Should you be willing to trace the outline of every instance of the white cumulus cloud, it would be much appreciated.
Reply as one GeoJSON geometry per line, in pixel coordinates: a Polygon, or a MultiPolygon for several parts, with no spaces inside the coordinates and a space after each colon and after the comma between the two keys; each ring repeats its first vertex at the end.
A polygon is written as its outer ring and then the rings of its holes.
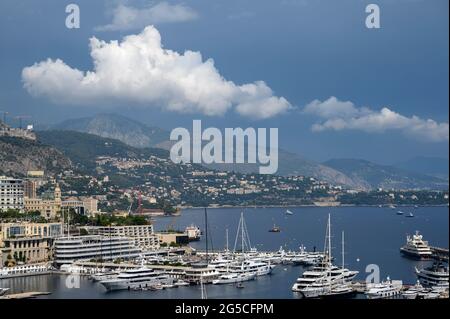
{"type": "Polygon", "coordinates": [[[318,132],[328,130],[333,130],[337,131],[344,130],[358,130],[368,132],[384,132],[390,130],[399,130],[405,134],[422,140],[434,142],[449,141],[449,124],[445,122],[439,123],[430,119],[423,119],[414,115],[410,117],[400,114],[386,107],[378,111],[365,107],[356,107],[352,102],[346,101],[340,101],[335,97],[331,97],[324,101],[315,100],[304,107],[304,113],[316,115],[324,120],[311,126],[313,131],[318,132]]]}
{"type": "Polygon", "coordinates": [[[196,11],[186,5],[178,4],[173,5],[166,2],[161,2],[149,7],[143,8],[137,8],[121,4],[116,7],[113,12],[112,23],[105,25],[96,27],[96,31],[123,31],[141,29],[148,25],[154,25],[166,23],[184,22],[197,19],[198,15],[196,11]]]}
{"type": "Polygon", "coordinates": [[[145,107],[159,107],[171,111],[184,112],[198,112],[209,116],[222,115],[231,109],[242,115],[255,119],[265,119],[287,111],[292,106],[285,98],[274,96],[272,90],[262,81],[240,85],[224,79],[215,67],[212,58],[204,61],[200,52],[186,51],[182,54],[162,47],[160,34],[154,26],[148,26],[140,34],[127,36],[121,41],[104,42],[94,37],[90,39],[91,55],[94,67],[92,71],[81,71],[68,65],[60,59],[55,60],[49,59],[24,68],[22,72],[22,80],[27,91],[34,96],[46,97],[56,103],[78,105],[105,105],[129,102],[145,107]]]}

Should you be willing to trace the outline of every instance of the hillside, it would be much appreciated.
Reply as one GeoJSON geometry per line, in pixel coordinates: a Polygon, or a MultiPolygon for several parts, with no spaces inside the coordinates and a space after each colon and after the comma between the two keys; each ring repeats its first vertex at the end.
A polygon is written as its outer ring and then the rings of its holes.
{"type": "Polygon", "coordinates": [[[53,130],[49,131],[41,131],[37,133],[38,140],[46,144],[51,145],[60,150],[76,164],[86,169],[94,169],[96,156],[109,156],[135,158],[140,158],[149,157],[153,155],[164,157],[168,157],[168,152],[162,149],[148,148],[136,148],[128,145],[118,140],[106,138],[91,134],[71,131],[64,131],[53,130]]]}
{"type": "Polygon", "coordinates": [[[169,133],[159,128],[151,127],[123,116],[115,114],[99,114],[92,117],[88,117],[68,120],[53,126],[52,129],[57,130],[67,130],[88,133],[107,138],[119,140],[131,146],[140,148],[151,147],[160,147],[160,143],[166,142],[169,138],[169,133]]]}
{"type": "Polygon", "coordinates": [[[448,189],[448,184],[445,180],[431,176],[413,172],[396,167],[376,164],[365,160],[351,159],[333,159],[323,163],[326,165],[342,172],[348,176],[353,180],[366,185],[367,188],[376,188],[380,187],[386,189],[448,189]]]}
{"type": "Polygon", "coordinates": [[[64,170],[71,168],[71,161],[58,150],[50,146],[44,144],[38,141],[37,142],[20,138],[8,137],[0,137],[0,175],[16,176],[18,177],[26,175],[27,171],[34,170],[42,170],[51,175],[59,173],[64,170]]]}

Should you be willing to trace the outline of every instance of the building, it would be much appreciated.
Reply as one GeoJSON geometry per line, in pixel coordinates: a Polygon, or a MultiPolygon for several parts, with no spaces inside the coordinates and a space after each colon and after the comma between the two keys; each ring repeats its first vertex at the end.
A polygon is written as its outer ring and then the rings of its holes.
{"type": "Polygon", "coordinates": [[[101,235],[107,237],[126,237],[132,239],[134,242],[135,246],[140,248],[144,250],[154,250],[160,248],[158,236],[154,234],[153,225],[132,225],[130,226],[114,226],[100,227],[93,226],[89,227],[85,227],[89,234],[96,235],[101,235]]]}
{"type": "Polygon", "coordinates": [[[17,263],[34,263],[45,262],[51,260],[53,253],[52,247],[54,239],[62,235],[62,223],[29,223],[0,223],[0,258],[2,266],[13,265],[17,263]]]}
{"type": "Polygon", "coordinates": [[[24,186],[24,197],[32,199],[37,197],[37,182],[34,180],[26,180],[23,182],[24,186]]]}
{"type": "Polygon", "coordinates": [[[109,237],[97,235],[87,235],[89,236],[66,237],[56,239],[54,249],[55,255],[54,260],[57,265],[70,264],[76,261],[113,261],[123,259],[133,259],[139,257],[142,253],[141,249],[135,246],[133,240],[121,237],[109,237]]]}
{"type": "Polygon", "coordinates": [[[0,210],[5,211],[9,209],[15,209],[23,212],[24,206],[24,188],[23,181],[20,179],[11,178],[0,176],[0,210]]]}
{"type": "Polygon", "coordinates": [[[94,216],[99,213],[98,208],[98,200],[94,198],[90,197],[91,198],[85,198],[82,200],[83,202],[84,209],[86,214],[90,216],[94,216]]]}
{"type": "Polygon", "coordinates": [[[171,245],[175,245],[173,244],[180,245],[185,245],[189,244],[189,238],[187,234],[185,233],[175,233],[169,232],[165,233],[161,232],[163,233],[157,233],[158,239],[160,244],[171,245]]]}
{"type": "Polygon", "coordinates": [[[61,191],[58,184],[56,184],[53,194],[53,198],[44,199],[42,198],[33,198],[25,197],[24,202],[24,207],[25,211],[30,212],[38,211],[44,218],[51,219],[55,218],[62,208],[61,191]]]}

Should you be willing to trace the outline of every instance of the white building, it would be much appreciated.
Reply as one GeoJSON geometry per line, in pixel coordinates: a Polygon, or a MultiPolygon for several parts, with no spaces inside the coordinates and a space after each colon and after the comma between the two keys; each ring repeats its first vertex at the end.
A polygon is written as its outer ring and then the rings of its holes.
{"type": "Polygon", "coordinates": [[[0,212],[1,210],[5,211],[9,209],[17,209],[23,212],[24,206],[24,188],[23,181],[20,179],[11,178],[0,176],[0,212]]]}
{"type": "Polygon", "coordinates": [[[76,261],[113,261],[119,259],[133,259],[139,257],[142,253],[141,249],[135,246],[133,241],[131,239],[120,237],[106,237],[104,236],[90,235],[88,236],[66,237],[56,239],[54,248],[55,256],[55,263],[59,265],[70,264],[76,261]]]}
{"type": "Polygon", "coordinates": [[[101,235],[107,237],[125,237],[129,238],[134,241],[135,246],[140,248],[144,250],[152,250],[160,248],[158,236],[154,234],[153,225],[133,225],[129,226],[96,226],[84,227],[88,232],[93,235],[101,235]]]}

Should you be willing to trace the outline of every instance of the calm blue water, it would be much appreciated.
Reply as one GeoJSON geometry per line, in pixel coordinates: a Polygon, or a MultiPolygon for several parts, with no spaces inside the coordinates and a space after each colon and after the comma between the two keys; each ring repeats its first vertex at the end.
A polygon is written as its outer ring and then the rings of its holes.
{"type": "MultiPolygon", "coordinates": [[[[401,210],[414,213],[414,218],[396,215],[396,210],[374,207],[343,207],[335,208],[303,207],[289,209],[295,214],[290,216],[284,215],[284,208],[245,208],[244,213],[252,244],[260,250],[277,250],[281,245],[288,249],[297,249],[302,243],[311,251],[315,246],[319,250],[323,249],[327,216],[331,213],[332,231],[332,246],[336,264],[341,264],[341,232],[345,230],[345,263],[348,268],[360,271],[359,280],[365,279],[366,265],[375,264],[379,266],[381,279],[389,276],[394,279],[400,279],[407,283],[415,283],[414,266],[425,266],[425,262],[414,261],[401,257],[399,249],[405,242],[407,234],[412,234],[418,229],[433,246],[448,247],[449,237],[449,207],[436,207],[402,208],[401,210]],[[275,224],[281,227],[281,233],[271,233],[267,231],[275,224]]],[[[13,292],[28,291],[53,291],[49,298],[200,298],[200,287],[184,287],[154,292],[131,292],[127,291],[108,293],[98,284],[82,279],[79,289],[66,289],[64,276],[54,275],[12,279],[0,281],[0,286],[10,287],[13,292]]],[[[293,282],[303,272],[303,267],[281,266],[276,268],[272,276],[264,276],[255,281],[245,283],[245,289],[236,289],[233,285],[207,286],[208,298],[299,298],[290,291],[293,282]]],[[[208,209],[209,230],[213,249],[222,249],[225,245],[225,230],[229,228],[229,243],[232,250],[234,242],[241,209],[221,209],[208,209]]],[[[200,209],[189,209],[183,211],[181,216],[173,218],[158,218],[155,222],[155,230],[165,230],[173,221],[176,228],[182,229],[192,223],[204,228],[204,211],[200,209]]],[[[204,249],[205,242],[203,237],[199,242],[191,243],[194,248],[204,249]]]]}

